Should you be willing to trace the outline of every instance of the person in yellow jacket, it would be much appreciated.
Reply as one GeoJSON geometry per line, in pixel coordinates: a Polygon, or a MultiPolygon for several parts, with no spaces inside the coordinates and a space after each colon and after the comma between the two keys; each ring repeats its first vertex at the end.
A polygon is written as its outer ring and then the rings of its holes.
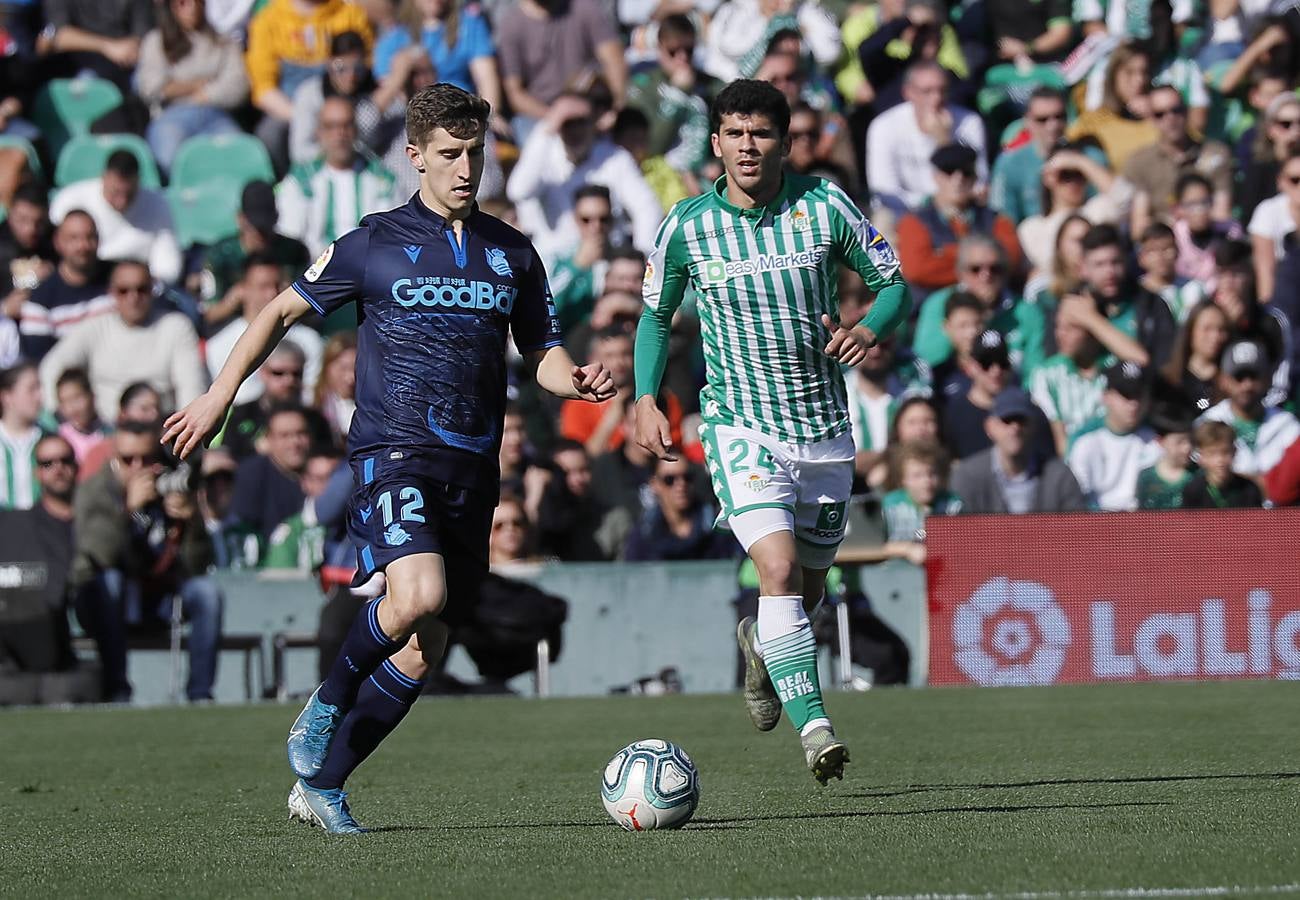
{"type": "Polygon", "coordinates": [[[251,19],[246,60],[253,103],[266,115],[256,132],[268,147],[279,172],[288,166],[288,131],[293,112],[291,96],[303,81],[322,72],[329,59],[330,44],[334,36],[351,30],[362,37],[369,53],[373,46],[373,32],[363,7],[343,0],[272,0],[251,19]]]}

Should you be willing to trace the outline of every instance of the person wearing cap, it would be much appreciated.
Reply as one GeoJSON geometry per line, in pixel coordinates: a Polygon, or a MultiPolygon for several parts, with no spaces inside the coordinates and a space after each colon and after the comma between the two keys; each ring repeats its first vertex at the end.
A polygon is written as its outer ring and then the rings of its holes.
{"type": "Polygon", "coordinates": [[[237,233],[214,244],[207,251],[204,265],[202,294],[205,301],[204,316],[209,327],[218,327],[239,313],[244,303],[236,288],[243,276],[245,258],[254,253],[269,255],[279,264],[286,278],[296,277],[311,263],[311,257],[303,242],[277,232],[278,214],[274,187],[268,181],[250,181],[243,189],[240,206],[236,216],[237,233]]]}
{"type": "MultiPolygon", "coordinates": [[[[969,380],[969,387],[964,393],[946,398],[943,409],[943,429],[948,438],[948,445],[957,459],[965,459],[989,447],[991,440],[983,426],[999,395],[1016,382],[1006,339],[997,330],[985,329],[976,339],[968,359],[963,361],[962,368],[969,380]]],[[[1030,449],[1037,456],[1047,457],[1055,454],[1051,429],[1043,413],[1031,401],[1026,413],[1030,420],[1030,449]]]]}
{"type": "Polygon", "coordinates": [[[975,150],[975,178],[980,185],[986,183],[988,175],[985,131],[982,119],[973,111],[948,103],[949,75],[938,62],[926,61],[911,65],[905,76],[902,91],[904,102],[878,115],[867,130],[866,170],[875,209],[899,216],[919,206],[936,188],[931,161],[932,154],[941,146],[957,142],[975,150]]]}
{"type": "Polygon", "coordinates": [[[1233,468],[1240,475],[1261,479],[1279,463],[1290,446],[1300,438],[1300,423],[1292,413],[1276,407],[1266,407],[1263,402],[1268,386],[1272,365],[1264,345],[1254,339],[1232,342],[1225,350],[1220,368],[1220,387],[1226,399],[1209,409],[1198,421],[1219,421],[1231,425],[1237,435],[1236,452],[1233,468]]]}
{"type": "Polygon", "coordinates": [[[978,172],[976,151],[960,143],[948,143],[935,150],[931,157],[935,192],[913,212],[907,214],[899,221],[897,248],[904,274],[914,290],[931,291],[954,285],[958,282],[957,261],[959,240],[970,235],[981,234],[993,238],[1001,248],[1009,271],[1018,274],[1023,258],[1013,221],[979,202],[975,194],[978,172]]]}
{"type": "Polygon", "coordinates": [[[1077,479],[1092,509],[1107,511],[1133,510],[1137,508],[1137,482],[1141,471],[1157,462],[1161,455],[1161,449],[1151,428],[1143,424],[1143,408],[1147,385],[1146,372],[1132,361],[1112,364],[1105,372],[1106,384],[1102,397],[1105,414],[1103,419],[1080,433],[1075,439],[1067,455],[1067,463],[1077,479]]]}
{"type": "Polygon", "coordinates": [[[1162,406],[1155,405],[1149,418],[1162,450],[1162,455],[1156,463],[1140,472],[1137,484],[1138,508],[1143,509],[1175,509],[1183,507],[1184,490],[1193,477],[1191,459],[1193,449],[1192,436],[1192,418],[1177,403],[1167,403],[1162,406]]]}
{"type": "Polygon", "coordinates": [[[963,513],[988,514],[1017,514],[1082,511],[1088,507],[1077,480],[1066,465],[1053,455],[1045,457],[1033,450],[1034,408],[1028,395],[1018,388],[1012,387],[999,392],[983,425],[992,446],[958,463],[951,479],[951,490],[961,498],[963,513]]]}

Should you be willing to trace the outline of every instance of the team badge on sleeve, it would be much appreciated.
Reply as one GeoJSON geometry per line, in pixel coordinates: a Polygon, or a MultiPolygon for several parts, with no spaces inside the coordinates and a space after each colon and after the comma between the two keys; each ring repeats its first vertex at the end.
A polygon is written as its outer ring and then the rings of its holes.
{"type": "Polygon", "coordinates": [[[311,266],[304,274],[304,280],[314,283],[318,280],[331,260],[334,252],[335,243],[330,243],[322,252],[311,266]]]}

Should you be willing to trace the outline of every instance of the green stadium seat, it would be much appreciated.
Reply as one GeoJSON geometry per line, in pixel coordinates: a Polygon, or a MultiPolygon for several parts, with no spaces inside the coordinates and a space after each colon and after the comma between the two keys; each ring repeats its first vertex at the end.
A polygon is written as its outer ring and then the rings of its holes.
{"type": "Polygon", "coordinates": [[[239,207],[242,185],[225,176],[207,179],[206,183],[185,187],[174,184],[168,189],[168,198],[172,211],[179,243],[184,249],[197,244],[211,244],[237,233],[236,214],[239,207]]]}
{"type": "Polygon", "coordinates": [[[170,181],[175,188],[195,188],[203,186],[214,178],[223,178],[235,185],[236,202],[244,185],[253,180],[275,181],[271,160],[262,142],[253,135],[196,136],[185,141],[180,147],[171,168],[170,181]]]}
{"type": "Polygon", "coordinates": [[[110,135],[83,135],[72,138],[59,154],[55,175],[55,186],[63,187],[74,182],[97,177],[102,173],[108,158],[114,152],[122,148],[132,152],[140,162],[140,182],[142,186],[155,189],[162,185],[157,165],[147,143],[139,136],[128,134],[110,135]]]}
{"type": "Polygon", "coordinates": [[[41,130],[55,157],[59,155],[67,142],[74,137],[89,134],[91,125],[100,117],[122,105],[123,97],[119,89],[111,81],[90,77],[52,80],[37,93],[32,108],[32,120],[41,130]]]}

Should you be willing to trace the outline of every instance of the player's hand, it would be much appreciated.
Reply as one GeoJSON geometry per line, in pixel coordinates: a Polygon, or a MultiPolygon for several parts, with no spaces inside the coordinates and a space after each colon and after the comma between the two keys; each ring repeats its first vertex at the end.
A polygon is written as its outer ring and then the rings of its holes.
{"type": "Polygon", "coordinates": [[[205,445],[216,433],[225,418],[229,402],[209,390],[182,409],[171,415],[165,422],[161,441],[162,445],[171,445],[173,453],[180,459],[186,459],[198,446],[205,445]]]}
{"type": "Polygon", "coordinates": [[[827,315],[823,313],[822,322],[831,333],[831,339],[823,350],[827,355],[848,366],[856,366],[865,359],[867,351],[877,343],[877,337],[871,330],[862,325],[846,328],[836,323],[827,315]]]}
{"type": "Polygon", "coordinates": [[[671,429],[666,417],[656,404],[655,398],[647,394],[638,399],[634,407],[634,438],[637,444],[657,458],[666,461],[676,461],[677,457],[671,453],[672,444],[671,429]]]}
{"type": "Polygon", "coordinates": [[[612,378],[601,363],[593,363],[586,366],[574,366],[571,373],[573,385],[579,399],[600,403],[612,398],[618,393],[612,378]]]}

